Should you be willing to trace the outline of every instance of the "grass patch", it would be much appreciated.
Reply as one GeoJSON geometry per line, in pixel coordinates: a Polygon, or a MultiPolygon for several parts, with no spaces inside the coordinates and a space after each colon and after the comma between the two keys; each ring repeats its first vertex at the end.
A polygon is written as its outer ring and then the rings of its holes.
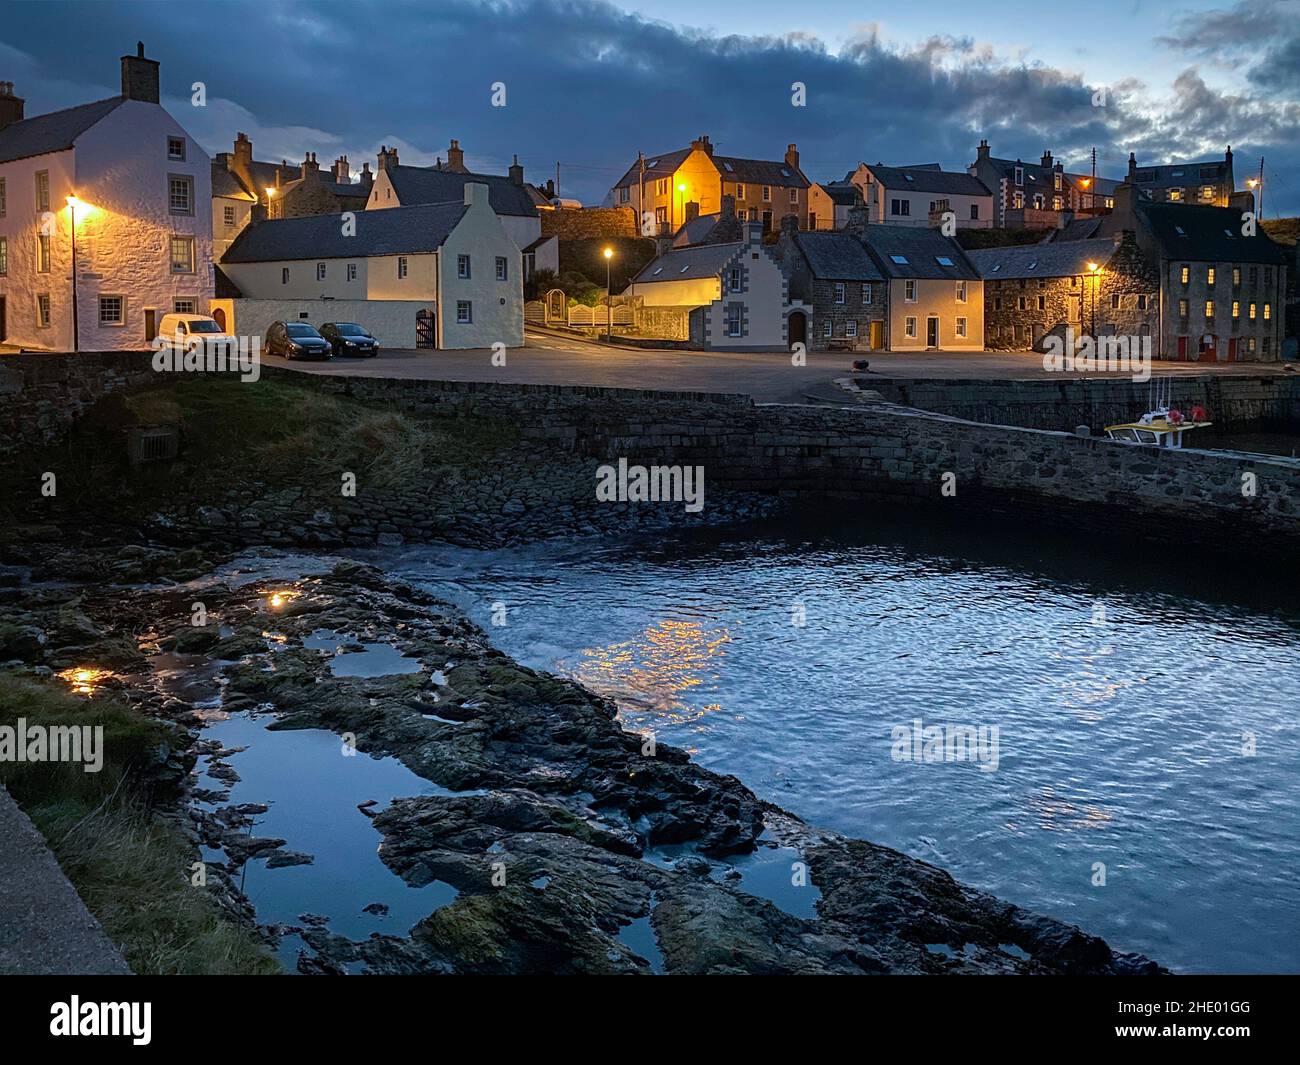
{"type": "Polygon", "coordinates": [[[0,724],[14,725],[20,717],[30,726],[97,725],[104,727],[104,770],[86,774],[80,764],[0,762],[0,779],[42,833],[63,870],[135,972],[155,974],[261,974],[282,972],[277,961],[253,933],[224,914],[209,894],[188,884],[192,865],[199,857],[176,828],[155,816],[154,798],[142,771],[172,739],[170,731],[110,696],[85,700],[46,684],[0,673],[0,724]]]}

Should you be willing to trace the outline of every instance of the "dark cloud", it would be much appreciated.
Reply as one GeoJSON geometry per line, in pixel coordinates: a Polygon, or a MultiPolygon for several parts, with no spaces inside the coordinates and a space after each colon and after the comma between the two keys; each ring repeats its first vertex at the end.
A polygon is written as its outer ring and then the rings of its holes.
{"type": "MultiPolygon", "coordinates": [[[[0,57],[38,112],[116,91],[116,56],[140,38],[163,65],[164,89],[177,116],[210,150],[226,150],[237,128],[251,133],[259,157],[299,159],[304,150],[371,161],[380,143],[397,143],[404,161],[432,162],[453,136],[461,139],[471,166],[500,171],[517,152],[530,178],[544,180],[560,161],[563,192],[591,202],[599,199],[641,149],[653,155],[707,132],[725,153],[774,158],[797,141],[804,167],[815,180],[841,176],[860,160],[966,166],[985,135],[997,154],[1035,159],[1045,147],[1079,167],[1096,144],[1103,172],[1121,173],[1130,148],[1149,161],[1222,149],[1227,142],[1294,162],[1300,127],[1292,104],[1269,98],[1258,72],[1259,98],[1225,96],[1191,70],[1179,79],[1166,110],[1136,81],[1109,86],[1105,107],[1093,107],[1094,86],[1063,70],[1005,59],[970,39],[938,36],[917,43],[889,43],[872,27],[832,55],[821,41],[804,34],[754,37],[687,31],[587,0],[405,3],[176,3],[10,4],[0,57]],[[203,111],[188,109],[189,85],[205,82],[210,105],[203,111]],[[506,83],[507,107],[491,107],[492,83],[506,83]],[[807,85],[807,107],[790,106],[793,82],[807,85]]],[[[1247,35],[1229,12],[1210,22],[1180,21],[1170,42],[1192,54],[1211,54],[1216,31],[1247,48],[1247,35]]],[[[1276,2],[1245,0],[1247,26],[1265,25],[1276,2]]],[[[1277,73],[1288,53],[1274,31],[1269,48],[1279,51],[1277,73]]]]}

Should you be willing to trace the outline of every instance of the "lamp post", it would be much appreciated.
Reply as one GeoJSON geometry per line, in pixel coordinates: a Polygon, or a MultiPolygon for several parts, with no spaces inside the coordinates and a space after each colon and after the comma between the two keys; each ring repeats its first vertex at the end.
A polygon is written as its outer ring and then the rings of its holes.
{"type": "Polygon", "coordinates": [[[611,262],[613,253],[613,248],[606,246],[603,251],[607,269],[606,304],[607,316],[607,344],[612,342],[611,262]]]}
{"type": "Polygon", "coordinates": [[[1100,275],[1100,264],[1093,262],[1088,262],[1087,266],[1094,280],[1092,299],[1091,321],[1090,332],[1094,342],[1096,342],[1096,306],[1100,275]]]}
{"type": "Polygon", "coordinates": [[[71,266],[72,300],[73,354],[77,353],[79,349],[79,333],[76,247],[76,209],[80,202],[75,195],[69,195],[66,200],[70,212],[71,234],[71,266]]]}
{"type": "MultiPolygon", "coordinates": [[[[680,194],[683,205],[683,215],[684,213],[684,198],[687,185],[683,182],[678,184],[675,191],[680,194]]],[[[675,229],[675,219],[670,218],[670,231],[675,229]]]]}

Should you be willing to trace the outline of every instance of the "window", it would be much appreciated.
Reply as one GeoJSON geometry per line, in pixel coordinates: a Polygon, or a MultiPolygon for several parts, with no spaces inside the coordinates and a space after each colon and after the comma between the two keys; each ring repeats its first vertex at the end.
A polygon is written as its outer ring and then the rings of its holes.
{"type": "Polygon", "coordinates": [[[1053,196],[1053,209],[1057,211],[1062,210],[1063,204],[1063,198],[1060,196],[1053,196]]]}
{"type": "Polygon", "coordinates": [[[625,204],[629,202],[630,198],[630,188],[626,186],[619,188],[619,202],[625,204]]]}
{"type": "Polygon", "coordinates": [[[1121,299],[1120,294],[1114,292],[1111,296],[1111,309],[1119,309],[1121,305],[1121,299]]]}
{"type": "Polygon", "coordinates": [[[471,324],[473,320],[472,317],[472,301],[461,300],[456,303],[456,320],[458,324],[471,324]]]}
{"type": "Polygon", "coordinates": [[[771,193],[771,186],[765,185],[762,188],[762,200],[765,202],[770,202],[772,198],[771,193]]]}
{"type": "Polygon", "coordinates": [[[793,187],[789,188],[789,203],[795,206],[798,202],[798,189],[793,187]]]}
{"type": "Polygon", "coordinates": [[[172,214],[192,214],[194,201],[193,192],[193,177],[178,175],[170,175],[168,180],[169,184],[169,209],[172,214]]]}
{"type": "Polygon", "coordinates": [[[289,268],[285,267],[281,269],[281,283],[287,285],[289,282],[290,272],[289,268]]]}
{"type": "Polygon", "coordinates": [[[1271,320],[1271,304],[1266,302],[1263,308],[1263,317],[1265,321],[1271,320]]]}
{"type": "Polygon", "coordinates": [[[1248,316],[1249,320],[1254,321],[1257,315],[1256,307],[1256,303],[1250,302],[1248,309],[1248,316]]]}
{"type": "Polygon", "coordinates": [[[1016,209],[1023,209],[1024,205],[1024,194],[1018,190],[1013,196],[1013,207],[1016,209]]]}
{"type": "Polygon", "coordinates": [[[970,220],[979,220],[979,204],[970,204],[970,220]]]}
{"type": "Polygon", "coordinates": [[[891,214],[895,216],[910,216],[910,199],[895,198],[891,200],[891,214]]]}
{"type": "Polygon", "coordinates": [[[1035,194],[1033,200],[1035,209],[1042,210],[1044,206],[1044,198],[1042,194],[1035,194]]]}
{"type": "Polygon", "coordinates": [[[1264,267],[1264,282],[1265,286],[1271,286],[1273,281],[1273,272],[1271,267],[1264,267]]]}
{"type": "Polygon", "coordinates": [[[1240,315],[1240,303],[1237,301],[1232,301],[1232,318],[1235,320],[1239,319],[1240,315]]]}
{"type": "Polygon", "coordinates": [[[1054,174],[1054,189],[1059,192],[1062,188],[1062,176],[1059,172],[1054,174]]]}
{"type": "Polygon", "coordinates": [[[1215,186],[1207,185],[1201,187],[1200,194],[1202,201],[1212,201],[1215,197],[1215,186]]]}
{"type": "Polygon", "coordinates": [[[36,206],[37,211],[48,211],[50,207],[50,196],[49,175],[48,171],[40,171],[35,174],[35,184],[36,206]]]}
{"type": "Polygon", "coordinates": [[[4,217],[7,211],[6,179],[0,176],[0,217],[4,217]]]}
{"type": "Polygon", "coordinates": [[[1018,298],[1018,310],[1023,311],[1028,310],[1028,302],[1027,297],[1022,296],[1018,298]]]}
{"type": "Polygon", "coordinates": [[[661,226],[666,224],[667,220],[667,208],[660,206],[655,209],[656,222],[661,226]]]}
{"type": "Polygon", "coordinates": [[[966,281],[958,281],[956,284],[956,301],[960,303],[967,303],[968,290],[966,281]]]}
{"type": "Polygon", "coordinates": [[[0,276],[7,276],[7,238],[0,236],[0,276]]]}
{"type": "Polygon", "coordinates": [[[1252,354],[1256,352],[1256,338],[1252,336],[1247,339],[1247,351],[1252,354]]]}
{"type": "Polygon", "coordinates": [[[956,336],[964,339],[967,335],[967,317],[957,317],[955,326],[956,336]]]}
{"type": "Polygon", "coordinates": [[[658,179],[656,182],[656,195],[666,195],[668,191],[668,179],[658,179]]]}
{"type": "Polygon", "coordinates": [[[745,199],[745,185],[742,183],[737,183],[736,188],[736,192],[735,194],[737,199],[745,199]]]}
{"type": "Polygon", "coordinates": [[[1205,302],[1205,316],[1207,320],[1212,320],[1215,315],[1215,306],[1213,301],[1210,300],[1205,302]]]}
{"type": "Polygon", "coordinates": [[[1183,198],[1183,190],[1180,188],[1170,188],[1168,191],[1168,199],[1172,202],[1181,202],[1183,198]]]}
{"type": "Polygon", "coordinates": [[[905,280],[905,302],[916,302],[916,282],[913,280],[905,280]]]}
{"type": "Polygon", "coordinates": [[[1249,285],[1253,288],[1257,285],[1258,279],[1258,267],[1251,267],[1249,271],[1249,285]]]}
{"type": "Polygon", "coordinates": [[[51,270],[51,237],[47,235],[38,235],[38,240],[37,273],[49,273],[51,270]]]}
{"type": "Polygon", "coordinates": [[[854,338],[858,336],[857,320],[849,320],[845,326],[845,333],[846,337],[854,338]]]}
{"type": "Polygon", "coordinates": [[[173,313],[182,314],[190,314],[197,313],[197,304],[195,300],[191,299],[175,299],[173,305],[173,313]]]}
{"type": "Polygon", "coordinates": [[[170,240],[171,273],[193,273],[195,269],[195,247],[194,238],[190,236],[174,236],[170,240]]]}
{"type": "Polygon", "coordinates": [[[1024,183],[1024,172],[1022,167],[1016,167],[1014,171],[1014,184],[1021,187],[1024,183]]]}
{"type": "Polygon", "coordinates": [[[37,296],[37,323],[39,328],[49,328],[51,321],[51,313],[50,296],[47,294],[41,294],[37,296]]]}
{"type": "Polygon", "coordinates": [[[834,285],[834,302],[837,304],[845,304],[845,284],[837,281],[834,285]]]}
{"type": "Polygon", "coordinates": [[[727,305],[727,318],[726,323],[728,337],[738,337],[742,336],[742,305],[737,303],[732,303],[727,305]]]}
{"type": "Polygon", "coordinates": [[[1211,286],[1215,285],[1216,281],[1216,269],[1212,267],[1207,268],[1207,284],[1211,286]]]}
{"type": "Polygon", "coordinates": [[[1045,309],[1045,297],[1041,295],[1037,297],[1037,309],[1041,311],[1045,309]]]}
{"type": "Polygon", "coordinates": [[[466,254],[457,254],[457,277],[461,279],[469,279],[471,276],[471,265],[470,256],[466,254]]]}
{"type": "Polygon", "coordinates": [[[1148,306],[1148,296],[1145,294],[1140,294],[1137,298],[1137,306],[1139,310],[1146,310],[1148,306]]]}
{"type": "Polygon", "coordinates": [[[167,141],[167,156],[169,160],[184,161],[186,157],[186,141],[184,137],[168,136],[167,141]]]}
{"type": "Polygon", "coordinates": [[[397,275],[398,279],[403,279],[407,277],[407,273],[408,261],[406,257],[399,257],[397,263],[397,275]]]}
{"type": "Polygon", "coordinates": [[[121,326],[125,325],[124,300],[123,296],[116,296],[100,295],[98,299],[98,321],[100,326],[121,326]]]}
{"type": "Polygon", "coordinates": [[[223,207],[223,220],[224,224],[227,228],[234,227],[236,223],[236,214],[234,205],[227,205],[223,207]]]}
{"type": "Polygon", "coordinates": [[[729,279],[728,286],[730,292],[737,293],[742,292],[742,270],[738,267],[733,267],[729,272],[729,279]]]}
{"type": "Polygon", "coordinates": [[[1242,278],[1241,275],[1241,271],[1240,267],[1234,267],[1232,273],[1232,283],[1234,288],[1240,287],[1242,278]]]}
{"type": "Polygon", "coordinates": [[[322,262],[316,265],[316,281],[322,281],[326,280],[327,274],[327,264],[322,262]]]}
{"type": "Polygon", "coordinates": [[[905,319],[905,336],[909,338],[916,338],[917,334],[917,317],[910,316],[905,319]]]}
{"type": "Polygon", "coordinates": [[[346,266],[346,280],[350,282],[357,280],[357,264],[353,263],[348,263],[346,266]]]}
{"type": "Polygon", "coordinates": [[[870,304],[872,300],[872,288],[870,283],[864,283],[862,287],[862,304],[870,304]]]}
{"type": "Polygon", "coordinates": [[[508,278],[508,261],[506,257],[498,256],[495,259],[495,276],[497,281],[506,281],[508,278]]]}
{"type": "Polygon", "coordinates": [[[1187,265],[1183,265],[1180,270],[1180,278],[1181,284],[1185,286],[1189,284],[1190,280],[1190,267],[1187,265]]]}

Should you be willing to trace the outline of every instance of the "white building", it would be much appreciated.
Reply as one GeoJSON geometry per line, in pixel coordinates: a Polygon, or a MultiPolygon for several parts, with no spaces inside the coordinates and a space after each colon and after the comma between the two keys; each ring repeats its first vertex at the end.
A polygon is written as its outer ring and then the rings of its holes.
{"type": "Polygon", "coordinates": [[[992,228],[994,224],[993,194],[979,179],[967,173],[942,171],[938,164],[903,167],[887,167],[880,164],[861,164],[844,179],[858,188],[868,209],[868,221],[873,224],[882,224],[927,227],[937,224],[939,216],[948,210],[954,214],[957,228],[992,228]]]}
{"type": "Polygon", "coordinates": [[[144,57],[142,44],[136,55],[121,57],[121,95],[25,120],[24,104],[7,81],[0,93],[0,342],[31,348],[62,351],[144,349],[163,315],[180,310],[205,312],[213,289],[210,159],[159,103],[158,63],[144,57]],[[73,272],[74,224],[76,268],[73,272]]]}
{"type": "Polygon", "coordinates": [[[790,299],[788,278],[769,247],[763,245],[763,223],[751,222],[745,224],[745,241],[673,247],[646,265],[635,277],[626,294],[659,313],[676,309],[688,322],[689,340],[696,346],[710,349],[764,351],[785,350],[789,343],[789,312],[807,310],[802,302],[790,299]]]}
{"type": "Polygon", "coordinates": [[[213,302],[234,335],[261,334],[275,320],[302,320],[318,327],[325,322],[355,322],[369,329],[384,347],[486,348],[500,342],[511,348],[523,344],[523,298],[519,251],[489,203],[489,191],[485,184],[470,182],[463,186],[463,201],[355,213],[349,226],[347,215],[320,215],[256,222],[243,230],[223,257],[220,268],[241,293],[241,298],[213,302]]]}
{"type": "MultiPolygon", "coordinates": [[[[463,169],[463,154],[452,155],[446,167],[420,167],[399,165],[397,149],[384,147],[378,155],[378,168],[365,210],[369,210],[461,201],[464,187],[470,182],[483,184],[489,191],[489,201],[521,255],[525,281],[539,268],[559,272],[559,246],[557,237],[543,237],[535,192],[523,179],[523,168],[514,163],[508,176],[474,174],[463,169]]],[[[459,154],[459,146],[453,141],[453,151],[459,154]]]]}

